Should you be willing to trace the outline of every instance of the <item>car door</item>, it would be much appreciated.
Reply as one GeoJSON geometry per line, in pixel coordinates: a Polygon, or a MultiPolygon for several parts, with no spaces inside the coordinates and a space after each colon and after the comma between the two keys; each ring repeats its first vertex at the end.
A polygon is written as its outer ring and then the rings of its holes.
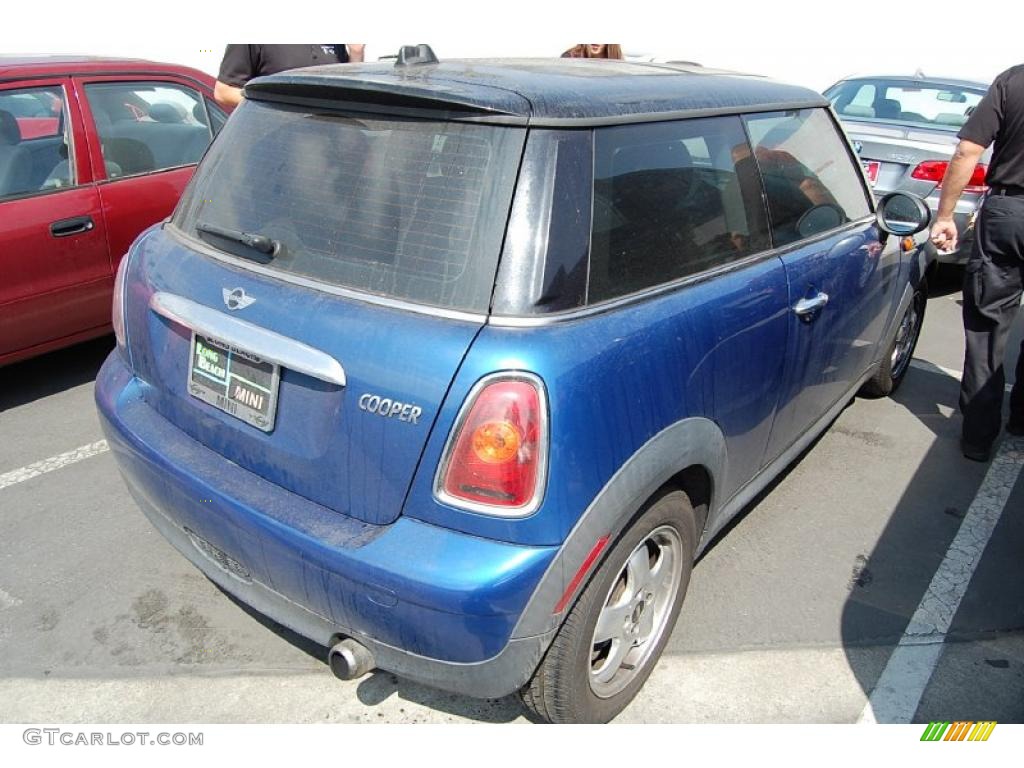
{"type": "Polygon", "coordinates": [[[114,270],[134,239],[146,228],[170,215],[216,131],[226,118],[199,84],[183,79],[145,75],[133,79],[117,76],[75,78],[86,118],[94,127],[98,140],[91,149],[93,162],[98,171],[100,197],[107,226],[109,246],[114,270]]]}
{"type": "Polygon", "coordinates": [[[789,325],[784,382],[767,454],[769,460],[781,454],[849,392],[872,366],[892,301],[899,270],[899,253],[894,249],[883,250],[862,175],[828,111],[820,108],[751,115],[745,119],[769,207],[773,242],[784,265],[789,291],[789,325]]]}
{"type": "Polygon", "coordinates": [[[714,421],[723,432],[729,457],[728,477],[718,478],[716,493],[727,499],[761,468],[783,379],[789,293],[783,263],[770,251],[766,215],[759,176],[749,160],[751,152],[738,115],[602,128],[595,130],[594,197],[588,301],[593,304],[650,291],[650,299],[610,312],[607,331],[594,322],[599,338],[613,339],[626,360],[616,364],[616,376],[630,397],[650,398],[650,405],[608,405],[608,412],[642,412],[649,423],[636,418],[629,431],[657,430],[684,417],[703,417],[714,421]]]}
{"type": "Polygon", "coordinates": [[[101,334],[110,321],[110,294],[113,280],[100,201],[89,160],[88,142],[80,110],[72,97],[70,79],[54,78],[0,84],[0,220],[0,364],[78,339],[101,334]]]}

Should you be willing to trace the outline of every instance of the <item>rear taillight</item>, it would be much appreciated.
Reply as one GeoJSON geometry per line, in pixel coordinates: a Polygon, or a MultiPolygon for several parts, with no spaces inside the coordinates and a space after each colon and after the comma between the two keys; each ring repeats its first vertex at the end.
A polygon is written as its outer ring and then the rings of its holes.
{"type": "Polygon", "coordinates": [[[543,385],[537,377],[528,374],[509,373],[492,375],[478,383],[464,405],[445,450],[436,482],[436,493],[444,503],[490,514],[509,516],[524,516],[536,510],[543,494],[546,472],[548,437],[546,401],[543,385]]]}
{"type": "MultiPolygon", "coordinates": [[[[948,161],[932,160],[934,161],[924,161],[918,164],[911,173],[912,178],[922,180],[935,182],[940,185],[946,173],[949,163],[948,161]]],[[[987,165],[978,163],[975,168],[964,191],[980,193],[986,190],[986,181],[987,165]]]]}
{"type": "Polygon", "coordinates": [[[112,323],[117,344],[122,351],[126,350],[127,345],[125,329],[124,314],[125,292],[125,276],[130,256],[130,252],[121,259],[116,274],[113,288],[112,311],[112,323]]]}

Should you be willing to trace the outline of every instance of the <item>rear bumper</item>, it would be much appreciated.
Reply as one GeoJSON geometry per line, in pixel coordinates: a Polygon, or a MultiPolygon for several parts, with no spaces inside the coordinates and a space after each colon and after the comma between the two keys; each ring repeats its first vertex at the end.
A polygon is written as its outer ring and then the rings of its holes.
{"type": "Polygon", "coordinates": [[[554,632],[512,638],[513,630],[556,553],[553,547],[525,547],[477,538],[407,518],[382,526],[360,522],[296,496],[233,464],[181,432],[146,404],[146,384],[132,376],[115,350],[97,377],[96,398],[104,431],[129,490],[147,517],[166,539],[220,587],[286,627],[325,646],[338,634],[354,637],[373,651],[379,668],[440,688],[483,698],[501,697],[520,688],[531,676],[554,632]]]}

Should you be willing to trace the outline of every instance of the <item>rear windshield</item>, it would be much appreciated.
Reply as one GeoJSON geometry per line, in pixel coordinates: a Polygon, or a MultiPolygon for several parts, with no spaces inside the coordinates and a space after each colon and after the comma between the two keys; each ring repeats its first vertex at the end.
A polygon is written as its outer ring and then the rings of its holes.
{"type": "Polygon", "coordinates": [[[232,116],[201,165],[172,222],[188,235],[209,241],[209,230],[264,236],[279,245],[267,268],[341,287],[441,308],[483,312],[487,311],[526,129],[466,123],[360,115],[292,108],[249,101],[232,116]]]}
{"type": "Polygon", "coordinates": [[[856,80],[841,83],[826,94],[841,117],[900,123],[950,131],[958,131],[985,94],[983,90],[957,86],[933,84],[917,80],[900,81],[886,80],[856,80]]]}

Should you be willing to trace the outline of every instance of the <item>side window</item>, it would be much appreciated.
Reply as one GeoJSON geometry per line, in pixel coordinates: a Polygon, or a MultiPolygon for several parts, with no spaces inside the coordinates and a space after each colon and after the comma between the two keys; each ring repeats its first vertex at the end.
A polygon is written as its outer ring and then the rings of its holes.
{"type": "Polygon", "coordinates": [[[588,299],[591,303],[617,297],[728,263],[768,247],[766,220],[757,171],[738,116],[602,128],[595,131],[594,203],[591,242],[591,268],[588,299]]]}
{"type": "Polygon", "coordinates": [[[86,84],[85,88],[101,144],[108,178],[136,175],[197,163],[213,137],[202,97],[193,89],[168,83],[146,82],[86,84]]]}
{"type": "Polygon", "coordinates": [[[757,164],[762,176],[769,208],[773,241],[776,246],[782,246],[835,228],[870,214],[870,208],[863,183],[846,146],[828,114],[822,108],[769,113],[745,117],[757,164]]]}
{"type": "Polygon", "coordinates": [[[59,85],[0,91],[0,199],[74,186],[73,158],[64,92],[59,85]]]}

